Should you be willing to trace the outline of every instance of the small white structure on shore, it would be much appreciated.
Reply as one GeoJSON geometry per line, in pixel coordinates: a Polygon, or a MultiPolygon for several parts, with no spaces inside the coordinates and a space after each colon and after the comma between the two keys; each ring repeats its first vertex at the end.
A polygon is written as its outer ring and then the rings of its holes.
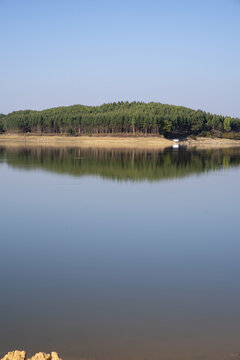
{"type": "Polygon", "coordinates": [[[177,139],[173,139],[173,140],[175,143],[173,146],[174,149],[179,148],[179,144],[177,143],[179,143],[179,139],[175,138],[177,139]]]}

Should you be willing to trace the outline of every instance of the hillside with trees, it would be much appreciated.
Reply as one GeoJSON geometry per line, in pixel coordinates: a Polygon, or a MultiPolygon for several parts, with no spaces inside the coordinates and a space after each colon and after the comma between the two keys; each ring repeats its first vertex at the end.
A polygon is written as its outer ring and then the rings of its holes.
{"type": "Polygon", "coordinates": [[[212,136],[232,138],[240,139],[240,118],[225,117],[220,115],[211,114],[200,110],[194,110],[184,107],[151,102],[152,103],[134,102],[120,102],[116,103],[104,104],[100,106],[89,106],[77,105],[65,107],[58,107],[40,111],[26,110],[13,112],[7,115],[0,114],[0,132],[17,133],[56,134],[78,135],[85,134],[109,134],[154,135],[162,135],[166,137],[183,137],[191,135],[212,136]]]}

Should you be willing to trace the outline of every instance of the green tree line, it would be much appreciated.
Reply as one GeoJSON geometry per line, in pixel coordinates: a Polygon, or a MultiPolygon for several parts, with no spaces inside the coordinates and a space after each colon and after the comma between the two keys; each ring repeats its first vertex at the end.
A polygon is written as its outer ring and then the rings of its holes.
{"type": "Polygon", "coordinates": [[[151,102],[152,103],[134,102],[116,102],[108,104],[104,104],[100,106],[89,106],[77,105],[65,107],[60,107],[39,111],[26,110],[13,112],[7,115],[0,115],[0,132],[21,133],[58,134],[80,135],[83,134],[142,134],[163,135],[166,137],[196,135],[212,135],[238,138],[240,131],[240,119],[221,116],[209,113],[199,110],[194,110],[184,107],[151,102]]]}

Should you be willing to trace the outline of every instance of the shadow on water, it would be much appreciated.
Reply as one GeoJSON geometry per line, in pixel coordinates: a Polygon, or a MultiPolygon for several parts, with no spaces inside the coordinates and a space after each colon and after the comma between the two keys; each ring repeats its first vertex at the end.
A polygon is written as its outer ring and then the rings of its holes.
{"type": "Polygon", "coordinates": [[[201,150],[193,149],[189,149],[182,147],[178,149],[166,148],[162,151],[136,150],[126,150],[122,149],[118,150],[98,149],[66,148],[24,147],[0,147],[0,162],[6,162],[9,166],[21,169],[29,170],[40,169],[59,174],[65,174],[73,176],[84,176],[89,175],[121,181],[157,181],[184,177],[192,175],[232,168],[240,166],[240,148],[208,149],[201,150]]]}

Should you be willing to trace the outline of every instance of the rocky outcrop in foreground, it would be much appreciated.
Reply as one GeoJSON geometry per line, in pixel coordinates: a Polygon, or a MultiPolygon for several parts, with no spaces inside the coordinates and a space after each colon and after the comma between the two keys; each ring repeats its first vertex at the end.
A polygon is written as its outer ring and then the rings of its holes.
{"type": "MultiPolygon", "coordinates": [[[[27,360],[61,360],[56,352],[51,352],[51,354],[49,354],[42,352],[38,352],[40,353],[36,353],[35,355],[28,359],[27,360]]],[[[12,351],[5,355],[1,360],[26,360],[26,353],[25,351],[12,351]]]]}

